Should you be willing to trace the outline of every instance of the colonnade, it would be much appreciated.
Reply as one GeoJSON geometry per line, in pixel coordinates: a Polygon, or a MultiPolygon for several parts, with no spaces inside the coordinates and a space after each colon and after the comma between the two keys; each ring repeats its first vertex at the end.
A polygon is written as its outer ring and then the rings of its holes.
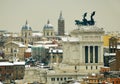
{"type": "Polygon", "coordinates": [[[98,59],[100,55],[100,53],[99,55],[100,51],[99,46],[85,46],[85,63],[98,63],[98,59]]]}

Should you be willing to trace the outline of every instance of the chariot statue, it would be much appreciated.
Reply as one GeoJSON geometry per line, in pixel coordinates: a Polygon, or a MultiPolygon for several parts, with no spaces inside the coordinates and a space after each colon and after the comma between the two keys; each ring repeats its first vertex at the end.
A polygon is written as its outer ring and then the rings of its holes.
{"type": "Polygon", "coordinates": [[[94,11],[91,13],[90,20],[88,20],[86,19],[87,13],[88,12],[84,13],[82,21],[78,20],[75,20],[75,24],[77,25],[81,25],[85,26],[90,25],[94,25],[95,23],[94,19],[93,18],[94,14],[95,16],[95,11],[94,11]]]}

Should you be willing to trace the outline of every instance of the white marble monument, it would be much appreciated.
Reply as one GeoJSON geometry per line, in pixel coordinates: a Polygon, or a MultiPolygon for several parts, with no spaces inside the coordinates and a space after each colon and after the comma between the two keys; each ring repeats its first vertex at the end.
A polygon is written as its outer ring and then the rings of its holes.
{"type": "Polygon", "coordinates": [[[62,39],[63,43],[63,60],[61,64],[59,65],[59,69],[66,72],[70,72],[77,71],[77,73],[85,74],[92,73],[99,73],[100,67],[103,67],[103,36],[104,32],[103,28],[99,28],[93,25],[94,26],[78,26],[78,29],[73,30],[70,34],[70,36],[66,37],[65,37],[62,39]]]}

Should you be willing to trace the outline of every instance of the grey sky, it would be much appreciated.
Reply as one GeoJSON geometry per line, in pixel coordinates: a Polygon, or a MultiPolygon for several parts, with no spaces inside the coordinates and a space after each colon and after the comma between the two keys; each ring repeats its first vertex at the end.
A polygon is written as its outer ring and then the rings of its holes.
{"type": "Polygon", "coordinates": [[[87,16],[88,20],[90,18],[90,14],[94,11],[96,11],[96,15],[94,16],[96,23],[96,24],[98,27],[102,27],[107,31],[119,31],[120,27],[120,20],[119,22],[120,16],[120,0],[0,0],[0,30],[4,30],[16,32],[20,32],[21,28],[21,26],[25,24],[26,18],[29,24],[32,28],[34,30],[42,31],[43,27],[47,22],[48,18],[49,19],[51,24],[54,25],[55,30],[57,30],[57,24],[60,11],[62,11],[64,19],[65,19],[65,31],[68,32],[76,28],[76,26],[74,20],[79,19],[79,20],[82,19],[82,15],[86,12],[88,13],[87,16]]]}

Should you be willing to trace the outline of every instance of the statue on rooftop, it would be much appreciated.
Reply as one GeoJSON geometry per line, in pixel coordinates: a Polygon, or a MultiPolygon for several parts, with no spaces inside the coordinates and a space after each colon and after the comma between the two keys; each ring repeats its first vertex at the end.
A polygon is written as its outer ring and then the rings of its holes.
{"type": "Polygon", "coordinates": [[[90,25],[94,25],[95,23],[94,19],[93,18],[94,14],[95,16],[95,12],[94,10],[91,14],[90,18],[91,18],[89,21],[86,19],[87,13],[88,12],[84,13],[82,21],[78,20],[75,20],[75,24],[77,25],[81,25],[85,26],[90,25]]]}
{"type": "Polygon", "coordinates": [[[87,13],[88,12],[84,13],[82,21],[83,21],[83,24],[81,25],[87,25],[87,21],[88,22],[86,18],[87,14],[87,13]]]}

